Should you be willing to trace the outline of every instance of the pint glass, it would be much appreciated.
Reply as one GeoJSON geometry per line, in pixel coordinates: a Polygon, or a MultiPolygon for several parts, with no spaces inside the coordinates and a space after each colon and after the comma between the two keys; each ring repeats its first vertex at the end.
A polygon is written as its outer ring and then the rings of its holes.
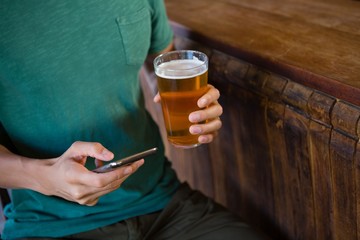
{"type": "Polygon", "coordinates": [[[158,89],[161,97],[161,103],[168,141],[177,147],[186,148],[194,147],[199,145],[198,139],[198,135],[193,135],[189,132],[189,128],[192,124],[188,118],[190,113],[199,109],[197,102],[199,98],[207,92],[208,88],[207,84],[208,78],[208,59],[205,54],[197,51],[189,50],[181,50],[165,53],[158,56],[154,61],[155,72],[157,76],[158,89]]]}

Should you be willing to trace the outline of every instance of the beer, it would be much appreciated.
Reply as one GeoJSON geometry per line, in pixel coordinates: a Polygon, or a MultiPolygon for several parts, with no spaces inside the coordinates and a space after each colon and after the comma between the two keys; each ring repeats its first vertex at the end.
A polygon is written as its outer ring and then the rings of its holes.
{"type": "Polygon", "coordinates": [[[188,118],[190,113],[199,110],[197,103],[200,97],[204,95],[208,91],[207,82],[208,77],[207,64],[207,57],[205,62],[197,58],[193,58],[189,59],[178,59],[160,63],[154,68],[157,76],[158,88],[161,98],[161,103],[165,125],[169,142],[178,147],[187,148],[193,147],[198,145],[198,135],[193,135],[189,132],[189,128],[193,123],[190,122],[188,118]]]}

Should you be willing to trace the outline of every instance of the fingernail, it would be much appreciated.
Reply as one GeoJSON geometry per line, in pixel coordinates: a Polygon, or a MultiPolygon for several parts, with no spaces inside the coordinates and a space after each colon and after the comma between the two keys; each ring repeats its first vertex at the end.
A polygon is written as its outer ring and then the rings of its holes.
{"type": "Polygon", "coordinates": [[[191,126],[190,129],[190,133],[194,134],[198,134],[202,132],[202,129],[200,127],[196,126],[191,126]]]}
{"type": "Polygon", "coordinates": [[[104,148],[101,153],[101,155],[106,156],[108,156],[112,155],[112,152],[111,152],[105,148],[104,148]]]}
{"type": "Polygon", "coordinates": [[[143,165],[144,164],[144,160],[139,160],[141,161],[137,161],[137,167],[139,167],[143,165]]]}
{"type": "Polygon", "coordinates": [[[207,143],[209,141],[208,137],[204,136],[200,136],[198,140],[199,140],[200,143],[207,143]]]}
{"type": "Polygon", "coordinates": [[[190,114],[189,119],[191,122],[198,122],[200,119],[200,114],[196,113],[192,113],[194,114],[190,114]]]}

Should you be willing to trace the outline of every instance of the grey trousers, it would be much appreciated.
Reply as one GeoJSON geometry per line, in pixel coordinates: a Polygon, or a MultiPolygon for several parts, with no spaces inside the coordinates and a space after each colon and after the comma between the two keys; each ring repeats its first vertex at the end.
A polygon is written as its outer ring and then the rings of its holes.
{"type": "MultiPolygon", "coordinates": [[[[246,240],[253,240],[268,239],[243,222],[224,208],[199,192],[193,190],[186,184],[182,184],[166,208],[162,211],[125,220],[108,226],[85,232],[68,236],[60,239],[105,240],[187,240],[193,239],[204,240],[231,240],[235,239],[246,240]]],[[[48,238],[24,238],[29,240],[32,239],[50,239],[48,238]]]]}

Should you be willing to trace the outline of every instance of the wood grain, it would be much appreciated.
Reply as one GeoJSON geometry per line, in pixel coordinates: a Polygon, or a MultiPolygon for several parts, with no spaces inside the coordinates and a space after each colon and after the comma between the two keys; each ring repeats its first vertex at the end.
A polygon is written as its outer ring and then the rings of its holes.
{"type": "Polygon", "coordinates": [[[360,2],[356,1],[299,1],[291,0],[263,1],[249,1],[223,0],[210,2],[206,0],[186,0],[182,1],[166,0],[166,5],[173,28],[178,36],[188,37],[208,45],[213,48],[267,69],[273,72],[292,79],[297,82],[355,104],[360,104],[360,28],[360,2]]]}
{"type": "MultiPolygon", "coordinates": [[[[213,198],[256,228],[264,232],[274,240],[319,240],[360,239],[359,231],[360,227],[360,200],[360,182],[359,178],[360,160],[360,107],[337,97],[302,84],[292,79],[259,66],[212,48],[207,43],[201,44],[191,37],[187,38],[176,35],[175,43],[177,47],[205,51],[210,58],[209,82],[219,89],[221,93],[220,102],[224,110],[222,117],[223,126],[213,143],[190,150],[175,149],[165,141],[168,156],[181,180],[189,182],[192,187],[201,191],[213,198]]],[[[152,99],[154,92],[148,96],[149,107],[162,130],[163,128],[161,109],[157,106],[153,107],[152,99]]],[[[155,90],[154,79],[148,88],[155,90]]]]}

